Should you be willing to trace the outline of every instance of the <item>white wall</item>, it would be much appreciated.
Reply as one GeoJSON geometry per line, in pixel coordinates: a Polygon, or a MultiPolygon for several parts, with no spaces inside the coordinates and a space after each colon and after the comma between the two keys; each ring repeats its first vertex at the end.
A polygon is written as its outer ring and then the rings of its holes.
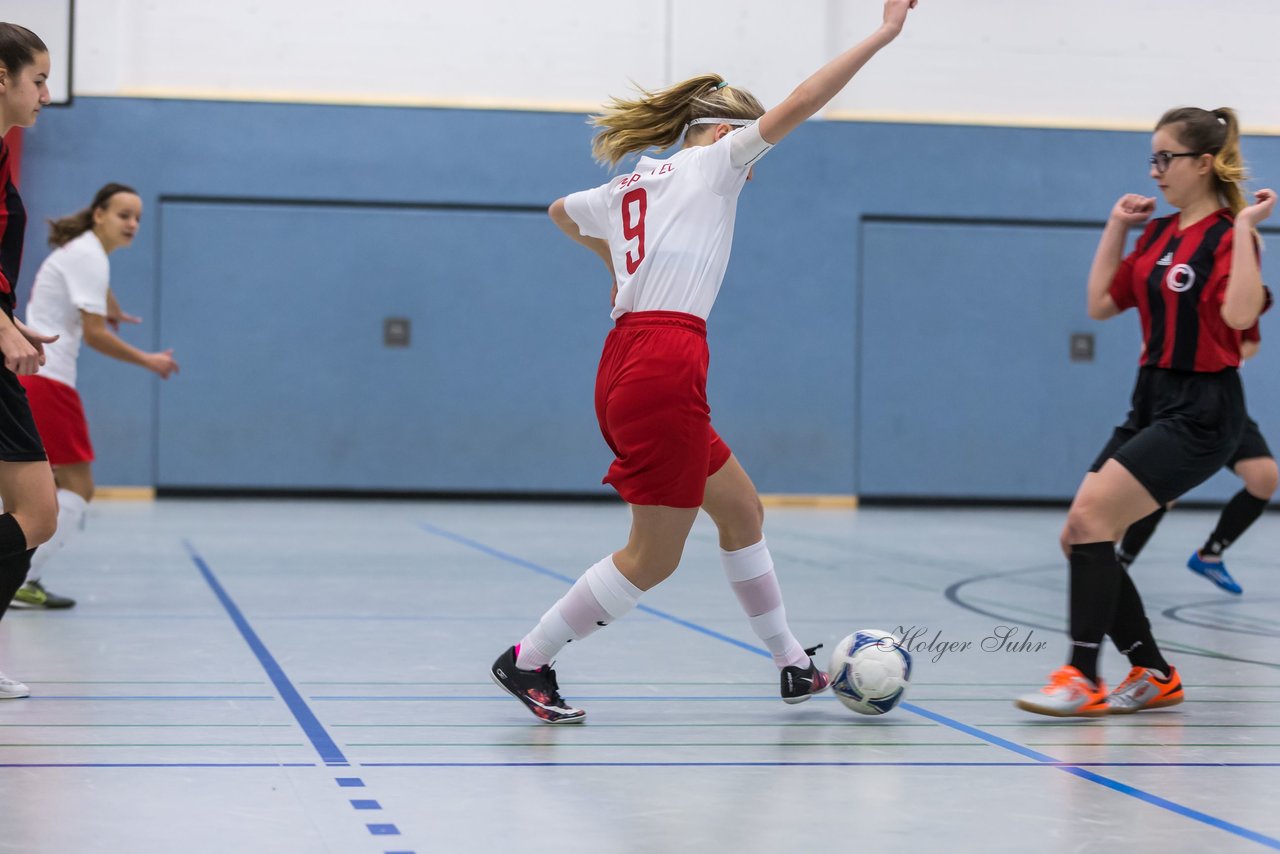
{"type": "Polygon", "coordinates": [[[51,65],[48,83],[52,102],[56,104],[65,104],[70,96],[70,56],[68,45],[71,38],[71,0],[0,0],[0,21],[15,23],[24,26],[37,34],[49,49],[51,65]]]}
{"type": "MultiPolygon", "coordinates": [[[[77,0],[75,93],[86,94],[590,109],[611,93],[624,93],[629,79],[654,88],[702,70],[716,70],[773,104],[822,62],[873,29],[880,17],[877,0],[539,0],[356,0],[77,0]]],[[[1280,2],[1271,0],[1047,0],[921,0],[904,33],[832,106],[829,116],[1061,126],[1146,127],[1172,105],[1236,106],[1251,129],[1280,132],[1280,2]]]]}

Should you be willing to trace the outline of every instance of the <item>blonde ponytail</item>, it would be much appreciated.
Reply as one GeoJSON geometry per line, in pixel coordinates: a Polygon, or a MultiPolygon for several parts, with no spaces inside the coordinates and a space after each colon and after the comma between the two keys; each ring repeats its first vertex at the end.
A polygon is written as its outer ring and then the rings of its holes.
{"type": "Polygon", "coordinates": [[[599,162],[615,165],[629,154],[654,148],[662,152],[678,144],[690,121],[701,118],[757,119],[764,113],[763,107],[748,91],[731,87],[719,75],[707,74],[694,77],[667,88],[655,91],[640,89],[638,99],[613,98],[588,123],[601,129],[593,139],[592,153],[599,162]]]}
{"type": "Polygon", "coordinates": [[[1213,166],[1219,193],[1227,203],[1234,216],[1247,205],[1242,184],[1249,178],[1241,152],[1238,117],[1233,109],[1223,107],[1211,112],[1225,128],[1225,138],[1220,149],[1214,155],[1213,166]]]}

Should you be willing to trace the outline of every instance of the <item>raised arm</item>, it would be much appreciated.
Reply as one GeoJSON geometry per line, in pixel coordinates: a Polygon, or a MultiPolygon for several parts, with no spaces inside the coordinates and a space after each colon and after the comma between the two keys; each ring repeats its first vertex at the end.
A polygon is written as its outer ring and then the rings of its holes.
{"type": "Polygon", "coordinates": [[[917,0],[885,0],[882,25],[865,39],[825,65],[797,87],[784,101],[768,111],[760,118],[758,126],[761,135],[767,143],[776,144],[793,130],[828,104],[878,51],[896,38],[903,28],[908,11],[916,6],[917,0]]]}
{"type": "Polygon", "coordinates": [[[1254,233],[1259,223],[1268,218],[1276,205],[1276,193],[1266,188],[1255,195],[1256,203],[1241,210],[1235,218],[1230,274],[1220,314],[1229,327],[1240,330],[1247,329],[1255,324],[1265,304],[1265,297],[1254,239],[1254,233]]]}
{"type": "Polygon", "coordinates": [[[1110,287],[1122,260],[1129,229],[1146,221],[1155,210],[1155,199],[1134,194],[1127,194],[1117,202],[1107,222],[1095,253],[1087,284],[1087,309],[1090,319],[1104,320],[1121,313],[1110,294],[1110,287]]]}

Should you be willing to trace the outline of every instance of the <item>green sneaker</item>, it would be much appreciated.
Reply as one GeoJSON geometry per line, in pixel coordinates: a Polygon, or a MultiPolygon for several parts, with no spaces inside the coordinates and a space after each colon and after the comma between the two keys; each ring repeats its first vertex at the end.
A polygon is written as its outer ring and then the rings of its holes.
{"type": "Polygon", "coordinates": [[[46,591],[40,581],[30,581],[25,584],[16,592],[10,606],[18,609],[65,609],[73,607],[76,603],[74,599],[46,591]]]}

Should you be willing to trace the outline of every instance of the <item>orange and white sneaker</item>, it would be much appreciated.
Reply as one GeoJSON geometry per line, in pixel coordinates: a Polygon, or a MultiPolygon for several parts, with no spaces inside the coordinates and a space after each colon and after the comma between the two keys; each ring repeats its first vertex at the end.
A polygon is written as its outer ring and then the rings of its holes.
{"type": "Polygon", "coordinates": [[[1131,714],[1138,711],[1176,705],[1184,702],[1184,693],[1181,681],[1176,669],[1171,666],[1168,678],[1161,679],[1155,671],[1142,667],[1133,667],[1124,681],[1108,696],[1106,701],[1110,714],[1131,714]]]}
{"type": "Polygon", "coordinates": [[[1064,665],[1052,674],[1048,684],[1035,693],[1024,695],[1014,702],[1018,708],[1034,713],[1058,717],[1083,716],[1087,717],[1102,716],[1109,713],[1106,688],[1100,679],[1096,685],[1072,665],[1064,665]]]}

